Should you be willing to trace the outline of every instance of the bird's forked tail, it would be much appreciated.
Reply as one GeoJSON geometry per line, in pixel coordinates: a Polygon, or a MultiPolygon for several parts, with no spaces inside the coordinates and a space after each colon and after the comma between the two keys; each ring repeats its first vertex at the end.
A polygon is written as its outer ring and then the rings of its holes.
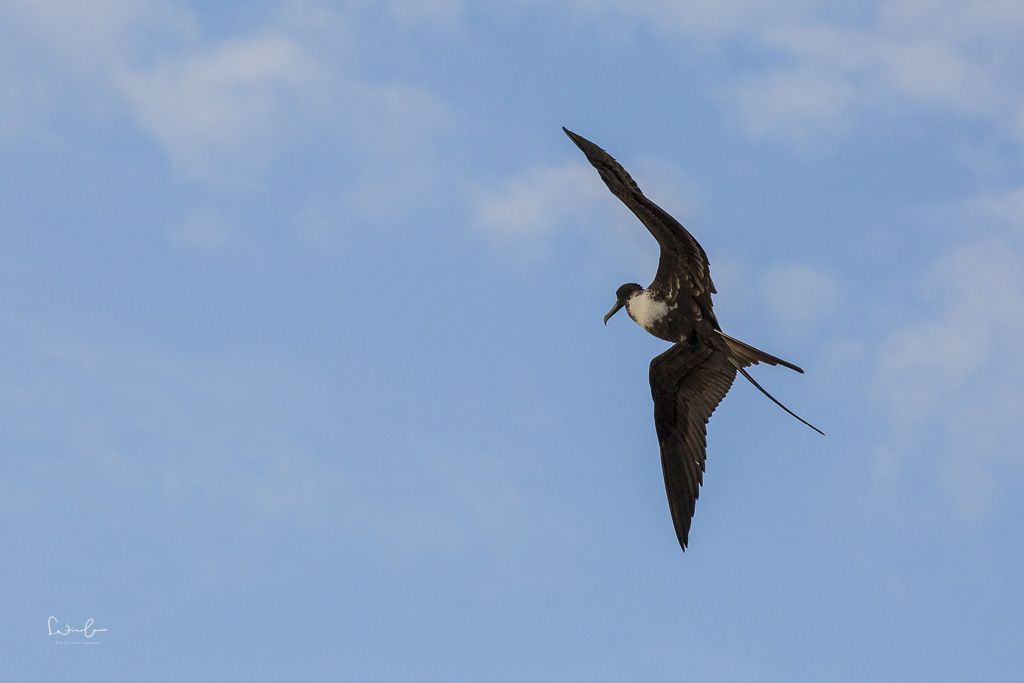
{"type": "Polygon", "coordinates": [[[793,417],[815,431],[824,436],[824,432],[795,413],[764,389],[746,370],[747,366],[763,362],[772,366],[781,365],[800,373],[804,372],[800,367],[758,349],[734,338],[719,330],[718,332],[724,340],[730,352],[730,361],[743,376],[756,388],[773,402],[793,417]]]}
{"type": "Polygon", "coordinates": [[[789,362],[767,353],[718,330],[718,334],[722,337],[734,358],[739,361],[744,367],[759,363],[765,363],[772,366],[781,365],[802,374],[804,373],[803,369],[789,362]]]}

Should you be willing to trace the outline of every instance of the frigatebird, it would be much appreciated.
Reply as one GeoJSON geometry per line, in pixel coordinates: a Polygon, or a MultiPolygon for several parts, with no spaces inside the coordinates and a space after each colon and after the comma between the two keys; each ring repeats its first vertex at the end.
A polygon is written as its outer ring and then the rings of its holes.
{"type": "Polygon", "coordinates": [[[780,365],[802,374],[802,368],[727,335],[721,328],[713,311],[711,295],[716,293],[704,248],[678,221],[645,196],[628,172],[600,146],[563,127],[563,131],[582,151],[612,193],[622,201],[648,229],[660,246],[660,260],[654,280],[645,288],[635,283],[627,283],[617,289],[615,304],[604,317],[604,324],[622,308],[647,332],[674,345],[650,362],[649,377],[666,491],[675,531],[682,550],[686,550],[691,522],[705,469],[707,422],[732,385],[737,371],[782,409],[818,433],[825,433],[793,412],[763,388],[745,369],[754,364],[780,365]]]}

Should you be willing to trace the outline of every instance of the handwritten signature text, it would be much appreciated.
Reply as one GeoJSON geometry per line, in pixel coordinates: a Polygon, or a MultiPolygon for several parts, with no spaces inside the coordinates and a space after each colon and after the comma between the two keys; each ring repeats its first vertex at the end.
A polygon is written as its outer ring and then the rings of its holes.
{"type": "Polygon", "coordinates": [[[61,628],[56,627],[58,621],[56,617],[50,616],[48,619],[48,636],[61,636],[65,637],[78,632],[88,639],[93,638],[96,633],[109,631],[107,628],[94,628],[94,619],[90,618],[86,620],[82,628],[73,628],[66,624],[61,628]]]}

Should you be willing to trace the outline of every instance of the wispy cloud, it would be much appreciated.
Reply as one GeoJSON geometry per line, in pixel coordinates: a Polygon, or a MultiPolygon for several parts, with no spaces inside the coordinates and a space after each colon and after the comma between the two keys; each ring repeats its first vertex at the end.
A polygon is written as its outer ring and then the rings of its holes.
{"type": "MultiPolygon", "coordinates": [[[[438,95],[419,85],[369,74],[373,58],[359,55],[357,19],[342,14],[359,8],[334,9],[322,3],[286,3],[280,10],[255,17],[250,31],[228,36],[211,35],[187,4],[106,0],[81,10],[65,3],[8,3],[0,7],[0,19],[12,39],[0,48],[3,61],[34,63],[46,72],[44,95],[4,98],[9,107],[0,125],[46,125],[46,112],[73,111],[105,121],[124,117],[164,151],[174,171],[197,185],[241,186],[293,149],[307,149],[311,155],[331,150],[357,210],[361,199],[367,206],[364,215],[383,214],[409,204],[402,197],[415,190],[420,198],[431,194],[422,185],[434,175],[410,163],[410,159],[428,159],[454,120],[451,109],[438,95]],[[378,187],[382,178],[391,179],[391,191],[368,197],[368,189],[378,187]]],[[[439,7],[426,13],[445,13],[439,7]]]]}
{"type": "Polygon", "coordinates": [[[231,235],[232,229],[220,212],[210,208],[205,208],[192,211],[170,229],[169,236],[171,243],[177,247],[204,252],[214,252],[221,248],[231,235]]]}
{"type": "Polygon", "coordinates": [[[761,285],[758,289],[762,307],[771,315],[779,329],[794,335],[806,335],[813,331],[818,331],[836,315],[843,304],[842,286],[838,277],[828,269],[804,264],[790,264],[767,269],[761,276],[761,285]]]}
{"type": "Polygon", "coordinates": [[[95,492],[102,491],[104,510],[154,510],[163,519],[175,517],[185,509],[230,517],[234,531],[251,531],[271,525],[302,529],[324,528],[387,552],[414,553],[457,550],[470,543],[486,543],[497,553],[514,545],[521,494],[503,459],[470,446],[452,453],[450,432],[433,443],[393,454],[383,442],[336,436],[351,431],[344,405],[321,398],[331,390],[298,372],[278,370],[281,362],[249,350],[184,352],[169,345],[116,335],[96,336],[69,324],[55,326],[10,310],[1,325],[0,352],[22,369],[5,375],[0,391],[0,422],[7,446],[0,485],[0,509],[20,515],[41,513],[56,500],[69,507],[96,508],[95,492]]]}
{"type": "MultiPolygon", "coordinates": [[[[554,244],[569,236],[580,237],[600,251],[613,252],[638,266],[652,267],[656,262],[657,247],[653,239],[627,208],[609,192],[594,169],[584,161],[572,161],[554,165],[540,165],[522,170],[494,183],[492,187],[478,187],[473,194],[471,224],[502,247],[516,247],[520,252],[537,257],[548,256],[554,244]]],[[[700,192],[697,184],[668,162],[652,157],[626,159],[624,164],[644,190],[664,208],[685,223],[701,211],[700,192]]]]}
{"type": "Polygon", "coordinates": [[[574,213],[578,211],[592,212],[591,206],[602,201],[606,192],[593,172],[585,164],[570,162],[562,165],[535,167],[503,180],[496,188],[482,191],[477,196],[474,213],[475,223],[498,239],[508,241],[549,239],[553,233],[572,224],[574,213]]]}
{"type": "Polygon", "coordinates": [[[964,201],[951,215],[956,224],[985,226],[965,235],[960,229],[950,231],[961,236],[912,282],[918,301],[902,302],[907,310],[920,313],[900,316],[900,323],[879,339],[874,353],[878,360],[875,388],[891,415],[890,430],[880,450],[890,472],[920,472],[924,466],[933,472],[933,481],[947,491],[961,513],[972,518],[996,506],[1008,476],[1019,477],[1024,471],[1024,288],[1024,237],[1020,215],[1011,210],[1024,194],[1018,189],[999,194],[987,194],[964,201]]]}
{"type": "Polygon", "coordinates": [[[824,140],[832,140],[850,130],[855,123],[851,106],[858,96],[857,88],[841,76],[816,66],[808,66],[791,69],[778,69],[769,72],[739,75],[732,81],[718,88],[718,99],[725,107],[729,121],[750,136],[759,139],[778,139],[794,145],[802,151],[812,151],[824,140]]]}
{"type": "Polygon", "coordinates": [[[898,116],[924,109],[950,113],[985,122],[1024,144],[1024,90],[1018,65],[1024,57],[1019,37],[1024,29],[1024,7],[1015,2],[965,3],[952,1],[886,0],[846,8],[817,0],[798,0],[771,4],[742,0],[679,3],[649,0],[626,4],[595,0],[571,0],[560,5],[578,16],[623,27],[642,26],[661,35],[685,37],[685,49],[714,54],[721,48],[736,46],[758,54],[757,61],[736,63],[716,71],[724,76],[718,88],[719,100],[734,123],[752,137],[783,141],[811,150],[855,128],[857,123],[873,115],[898,116]]]}
{"type": "Polygon", "coordinates": [[[206,175],[239,165],[246,167],[261,163],[288,135],[290,122],[309,116],[310,93],[321,87],[324,76],[317,60],[299,47],[295,41],[285,35],[265,34],[222,42],[162,60],[154,66],[145,68],[116,68],[112,83],[118,93],[125,98],[138,122],[167,152],[179,166],[199,175],[206,175]]]}
{"type": "Polygon", "coordinates": [[[772,27],[755,37],[778,60],[769,70],[750,74],[741,81],[746,87],[730,86],[723,92],[727,100],[739,105],[742,123],[750,133],[795,138],[801,133],[790,128],[794,121],[845,128],[845,120],[875,112],[893,115],[920,108],[949,112],[1000,126],[1024,109],[1024,96],[1019,95],[1020,75],[1011,65],[1023,54],[1007,28],[1024,24],[1024,11],[1006,6],[996,11],[979,10],[977,5],[958,3],[923,3],[897,0],[877,4],[864,20],[828,21],[810,15],[801,21],[772,27]],[[763,118],[756,115],[759,105],[767,112],[763,118]],[[755,87],[761,77],[767,85],[755,87]]]}
{"type": "Polygon", "coordinates": [[[465,10],[465,3],[461,0],[388,0],[381,3],[372,4],[382,6],[391,20],[408,27],[420,27],[425,23],[442,26],[450,26],[456,23],[463,17],[465,10]]]}

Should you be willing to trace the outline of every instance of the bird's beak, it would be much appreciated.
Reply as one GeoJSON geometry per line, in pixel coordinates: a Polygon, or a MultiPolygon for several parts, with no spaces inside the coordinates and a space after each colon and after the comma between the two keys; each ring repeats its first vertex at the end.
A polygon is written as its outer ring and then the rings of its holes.
{"type": "Polygon", "coordinates": [[[615,305],[608,312],[604,317],[604,324],[607,325],[608,320],[624,306],[624,302],[620,300],[615,303],[615,305]]]}

